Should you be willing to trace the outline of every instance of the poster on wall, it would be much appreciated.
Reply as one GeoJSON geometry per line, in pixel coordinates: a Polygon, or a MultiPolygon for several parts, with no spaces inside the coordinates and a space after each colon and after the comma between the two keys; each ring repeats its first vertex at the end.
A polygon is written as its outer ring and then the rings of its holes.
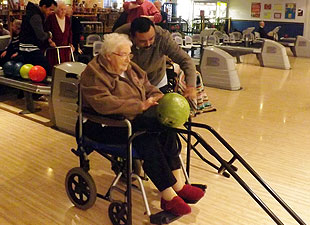
{"type": "Polygon", "coordinates": [[[277,12],[275,13],[274,14],[274,19],[281,19],[282,14],[277,12]]]}
{"type": "Polygon", "coordinates": [[[271,12],[269,11],[270,12],[266,11],[268,12],[264,12],[264,17],[263,15],[264,19],[271,19],[271,12]]]}
{"type": "Polygon", "coordinates": [[[289,3],[285,4],[285,19],[295,19],[296,13],[296,3],[289,3]]]}
{"type": "Polygon", "coordinates": [[[280,11],[280,13],[283,9],[283,8],[282,4],[275,4],[274,7],[274,11],[280,11]]]}
{"type": "Polygon", "coordinates": [[[261,3],[257,3],[253,2],[251,6],[251,17],[260,18],[261,8],[261,3]]]}
{"type": "Polygon", "coordinates": [[[301,9],[299,8],[297,12],[297,16],[301,16],[302,18],[303,14],[303,9],[301,9]]]}
{"type": "Polygon", "coordinates": [[[272,8],[272,4],[264,4],[264,10],[271,10],[272,8]]]}

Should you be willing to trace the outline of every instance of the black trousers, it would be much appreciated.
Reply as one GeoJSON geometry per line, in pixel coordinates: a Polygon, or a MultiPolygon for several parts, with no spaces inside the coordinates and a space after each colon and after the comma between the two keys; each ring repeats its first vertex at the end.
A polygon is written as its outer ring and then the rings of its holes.
{"type": "MultiPolygon", "coordinates": [[[[177,135],[176,133],[161,125],[156,118],[148,116],[149,112],[148,112],[136,117],[132,122],[133,132],[146,129],[148,132],[134,139],[133,146],[143,161],[143,169],[160,192],[170,187],[176,183],[176,180],[172,172],[172,171],[180,168],[179,151],[177,143],[177,135]]],[[[127,128],[123,129],[124,128],[109,127],[89,121],[83,124],[83,134],[93,140],[108,144],[123,144],[127,143],[127,128]]]]}

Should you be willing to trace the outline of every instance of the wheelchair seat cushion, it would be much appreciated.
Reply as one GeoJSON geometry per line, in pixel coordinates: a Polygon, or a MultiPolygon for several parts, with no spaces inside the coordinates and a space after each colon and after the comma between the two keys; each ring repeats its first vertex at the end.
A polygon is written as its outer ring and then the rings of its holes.
{"type": "MultiPolygon", "coordinates": [[[[84,136],[83,144],[85,148],[90,148],[99,153],[100,154],[109,154],[114,156],[118,156],[124,158],[128,157],[127,156],[127,144],[107,144],[99,142],[92,140],[89,138],[84,136]]],[[[132,154],[133,158],[139,159],[140,158],[137,151],[133,148],[132,149],[132,154]]]]}

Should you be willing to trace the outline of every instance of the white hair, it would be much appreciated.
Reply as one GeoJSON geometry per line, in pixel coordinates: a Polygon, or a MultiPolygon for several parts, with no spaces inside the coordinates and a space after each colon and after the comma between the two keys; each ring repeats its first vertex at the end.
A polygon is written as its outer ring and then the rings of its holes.
{"type": "Polygon", "coordinates": [[[64,6],[67,10],[67,8],[66,4],[62,1],[57,1],[57,6],[55,10],[55,13],[57,13],[60,7],[60,6],[64,6]]]}
{"type": "Polygon", "coordinates": [[[100,53],[102,54],[100,55],[105,55],[114,52],[120,45],[124,44],[126,44],[130,45],[131,48],[132,44],[132,43],[128,35],[124,34],[114,33],[109,33],[111,34],[106,34],[102,37],[104,38],[103,41],[104,42],[100,53]]]}

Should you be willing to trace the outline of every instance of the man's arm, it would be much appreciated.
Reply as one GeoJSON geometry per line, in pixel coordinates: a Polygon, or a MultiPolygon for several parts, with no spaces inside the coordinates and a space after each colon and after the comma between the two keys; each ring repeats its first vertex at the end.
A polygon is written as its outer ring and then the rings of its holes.
{"type": "Polygon", "coordinates": [[[156,26],[156,29],[160,29],[162,34],[162,43],[165,56],[166,55],[170,58],[176,63],[180,65],[180,67],[184,72],[186,76],[186,82],[188,86],[192,86],[195,87],[196,85],[196,69],[194,64],[192,60],[188,54],[173,40],[171,35],[168,31],[156,26]]]}
{"type": "Polygon", "coordinates": [[[30,24],[34,31],[37,38],[42,42],[43,42],[51,38],[49,33],[44,31],[43,26],[43,22],[40,16],[38,15],[33,15],[30,20],[30,24]]]}
{"type": "Polygon", "coordinates": [[[196,68],[192,60],[188,54],[173,40],[171,35],[169,31],[163,29],[157,26],[156,25],[156,29],[160,29],[163,37],[162,43],[164,46],[164,54],[168,56],[170,58],[176,63],[180,65],[180,68],[184,71],[187,88],[184,91],[183,95],[192,99],[196,97],[196,68]]]}

